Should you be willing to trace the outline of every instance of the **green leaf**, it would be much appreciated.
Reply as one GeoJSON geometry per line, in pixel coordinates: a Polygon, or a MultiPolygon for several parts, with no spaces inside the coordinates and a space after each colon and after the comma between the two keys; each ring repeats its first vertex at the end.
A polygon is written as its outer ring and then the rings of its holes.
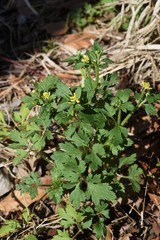
{"type": "MultiPolygon", "coordinates": [[[[61,208],[58,209],[58,213],[61,218],[62,218],[61,223],[62,226],[63,224],[64,228],[67,228],[75,224],[76,224],[79,213],[76,210],[71,204],[72,203],[67,203],[66,209],[65,210],[61,208]]],[[[84,217],[81,218],[81,222],[82,221],[84,217]]],[[[82,214],[80,215],[82,216],[82,214]]]]}
{"type": "Polygon", "coordinates": [[[16,154],[18,155],[13,159],[13,162],[14,166],[18,165],[28,154],[28,152],[22,149],[18,149],[20,150],[17,150],[16,154]]]}
{"type": "Polygon", "coordinates": [[[35,97],[31,96],[26,96],[22,98],[22,103],[23,101],[30,110],[35,106],[38,104],[38,96],[33,96],[35,97]]]}
{"type": "Polygon", "coordinates": [[[52,240],[71,240],[71,237],[70,239],[69,235],[68,231],[62,230],[64,231],[58,230],[58,235],[53,237],[52,240]]]}
{"type": "Polygon", "coordinates": [[[131,90],[129,89],[126,89],[122,90],[118,90],[116,95],[123,103],[127,102],[131,94],[131,90]]]}
{"type": "Polygon", "coordinates": [[[119,159],[119,168],[120,168],[125,165],[129,165],[133,164],[136,160],[136,154],[132,154],[131,156],[127,157],[123,157],[119,159]]]}
{"type": "Polygon", "coordinates": [[[0,123],[2,123],[5,127],[6,125],[6,124],[3,111],[0,111],[0,123]]]}
{"type": "Polygon", "coordinates": [[[30,177],[25,177],[23,178],[23,182],[20,182],[20,183],[16,185],[16,189],[21,190],[22,193],[28,192],[30,195],[32,200],[33,199],[38,195],[38,187],[42,185],[41,184],[40,178],[39,178],[37,173],[33,172],[31,172],[30,175],[30,177]]]}
{"type": "Polygon", "coordinates": [[[54,183],[53,182],[51,187],[47,187],[46,189],[46,193],[49,193],[49,198],[57,204],[58,204],[60,203],[62,199],[61,199],[63,192],[63,188],[60,186],[62,185],[60,181],[61,180],[57,180],[56,182],[56,179],[54,183]]]}
{"type": "Polygon", "coordinates": [[[19,123],[22,123],[22,119],[20,113],[21,112],[15,112],[13,113],[14,117],[14,120],[19,123]]]}
{"type": "Polygon", "coordinates": [[[92,46],[92,50],[95,51],[102,51],[103,49],[97,41],[96,40],[92,46]]]}
{"type": "Polygon", "coordinates": [[[74,133],[75,133],[77,126],[77,124],[75,123],[71,124],[70,124],[67,129],[66,131],[65,129],[65,137],[68,139],[66,140],[70,140],[74,133]]]}
{"type": "Polygon", "coordinates": [[[13,132],[12,130],[9,136],[12,141],[20,143],[23,147],[23,145],[26,146],[27,146],[28,142],[27,139],[24,138],[27,138],[27,132],[21,132],[23,131],[19,132],[19,131],[14,129],[13,132]]]}
{"type": "Polygon", "coordinates": [[[145,105],[145,110],[148,116],[149,115],[153,115],[158,116],[156,109],[152,104],[145,104],[144,107],[145,105]]]}
{"type": "Polygon", "coordinates": [[[80,203],[84,201],[85,199],[85,195],[84,193],[80,188],[78,183],[75,188],[71,193],[70,195],[70,199],[76,209],[78,209],[80,207],[80,203]]]}
{"type": "Polygon", "coordinates": [[[104,157],[106,154],[104,148],[102,144],[97,143],[93,145],[93,149],[92,147],[94,153],[102,157],[104,157]]]}
{"type": "Polygon", "coordinates": [[[140,190],[140,176],[143,172],[141,168],[138,168],[138,165],[135,164],[130,167],[128,177],[132,184],[132,187],[135,192],[139,192],[140,190]]]}
{"type": "Polygon", "coordinates": [[[96,153],[92,152],[93,153],[89,154],[85,157],[85,161],[88,163],[90,163],[90,168],[94,171],[95,171],[99,168],[98,167],[102,166],[102,161],[100,157],[98,157],[96,153]]]}
{"type": "Polygon", "coordinates": [[[68,155],[73,157],[76,158],[74,157],[80,158],[82,154],[82,152],[76,147],[72,144],[68,142],[60,144],[59,143],[60,148],[67,153],[68,153],[68,155]]]}
{"type": "Polygon", "coordinates": [[[128,132],[127,128],[122,127],[117,125],[118,126],[116,126],[111,130],[109,132],[109,140],[114,141],[114,142],[116,145],[121,144],[126,137],[127,137],[128,133],[128,132]]]}
{"type": "Polygon", "coordinates": [[[29,235],[25,237],[25,240],[38,240],[38,238],[34,235],[29,235]]]}
{"type": "Polygon", "coordinates": [[[39,151],[45,146],[46,142],[45,141],[45,137],[40,136],[38,140],[35,142],[34,142],[33,146],[35,149],[35,150],[39,151]]]}
{"type": "Polygon", "coordinates": [[[122,111],[126,113],[128,111],[133,111],[134,109],[134,107],[132,103],[130,102],[124,102],[126,103],[122,103],[120,107],[122,111]]]}
{"type": "Polygon", "coordinates": [[[20,106],[20,113],[22,122],[20,123],[24,123],[24,122],[27,118],[30,112],[30,111],[26,105],[25,104],[22,104],[21,108],[20,106]]]}
{"type": "Polygon", "coordinates": [[[48,76],[48,77],[41,82],[36,85],[35,86],[35,90],[36,88],[39,92],[43,92],[48,91],[54,89],[57,83],[59,83],[59,80],[57,76],[49,75],[48,76]]]}
{"type": "Polygon", "coordinates": [[[69,100],[69,96],[73,95],[72,94],[72,93],[69,88],[68,86],[61,82],[58,82],[57,85],[56,95],[58,95],[60,97],[66,97],[64,98],[68,97],[69,100]]]}
{"type": "Polygon", "coordinates": [[[87,51],[86,53],[89,57],[89,58],[92,62],[96,62],[97,58],[97,57],[94,51],[87,51]]]}
{"type": "Polygon", "coordinates": [[[62,102],[64,103],[59,103],[58,108],[58,112],[64,111],[65,110],[69,108],[70,108],[71,104],[71,102],[62,102]]]}
{"type": "Polygon", "coordinates": [[[158,167],[160,167],[160,162],[159,162],[155,165],[158,167]]]}
{"type": "Polygon", "coordinates": [[[66,179],[67,180],[72,183],[76,183],[81,176],[81,175],[86,169],[85,162],[81,161],[79,164],[79,166],[77,163],[75,159],[71,158],[71,160],[69,161],[64,163],[65,170],[65,174],[64,175],[66,179]]]}
{"type": "Polygon", "coordinates": [[[78,133],[75,132],[71,138],[70,137],[70,141],[71,141],[78,147],[87,146],[87,144],[84,140],[84,139],[80,137],[78,133]]]}
{"type": "Polygon", "coordinates": [[[109,211],[108,204],[102,202],[101,205],[96,206],[96,208],[95,208],[97,213],[103,214],[106,218],[109,218],[109,211]]]}
{"type": "Polygon", "coordinates": [[[16,230],[21,227],[18,221],[14,220],[5,220],[4,224],[0,229],[0,237],[3,237],[10,233],[12,233],[16,230]]]}
{"type": "Polygon", "coordinates": [[[35,132],[40,131],[40,127],[34,122],[30,122],[26,127],[27,132],[28,131],[35,132]]]}
{"type": "Polygon", "coordinates": [[[117,109],[110,105],[111,104],[105,103],[105,108],[107,111],[107,116],[111,117],[114,116],[117,110],[117,109]]]}
{"type": "Polygon", "coordinates": [[[75,65],[74,69],[79,69],[83,68],[86,64],[84,62],[80,62],[76,64],[75,65]]]}
{"type": "Polygon", "coordinates": [[[112,189],[112,188],[109,184],[105,183],[97,183],[97,184],[90,182],[88,182],[87,185],[87,190],[94,204],[97,206],[99,205],[101,200],[114,202],[116,200],[116,196],[112,189]]]}
{"type": "Polygon", "coordinates": [[[22,216],[24,220],[26,223],[30,221],[33,215],[34,214],[30,214],[30,210],[27,208],[25,208],[22,213],[22,216]]]}
{"type": "Polygon", "coordinates": [[[102,237],[103,236],[104,236],[105,229],[105,225],[102,219],[97,220],[99,221],[94,225],[94,230],[93,231],[98,239],[102,237]]]}

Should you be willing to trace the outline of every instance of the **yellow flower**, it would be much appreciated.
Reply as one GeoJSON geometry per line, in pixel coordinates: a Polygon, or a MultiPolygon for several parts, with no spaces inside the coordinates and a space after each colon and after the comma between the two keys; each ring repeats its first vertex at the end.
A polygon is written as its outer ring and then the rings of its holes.
{"type": "Polygon", "coordinates": [[[150,88],[150,83],[148,82],[142,81],[142,87],[146,90],[151,90],[152,88],[151,86],[150,88]]]}
{"type": "Polygon", "coordinates": [[[50,96],[50,92],[43,92],[42,97],[44,100],[49,100],[50,96]]]}
{"type": "Polygon", "coordinates": [[[89,63],[90,60],[88,56],[89,55],[85,55],[84,53],[83,57],[82,62],[87,63],[89,63]]]}
{"type": "Polygon", "coordinates": [[[35,94],[37,92],[34,90],[32,90],[32,93],[35,94]]]}
{"type": "Polygon", "coordinates": [[[70,97],[70,101],[73,102],[79,103],[81,101],[79,101],[77,96],[74,92],[74,95],[70,97]]]}

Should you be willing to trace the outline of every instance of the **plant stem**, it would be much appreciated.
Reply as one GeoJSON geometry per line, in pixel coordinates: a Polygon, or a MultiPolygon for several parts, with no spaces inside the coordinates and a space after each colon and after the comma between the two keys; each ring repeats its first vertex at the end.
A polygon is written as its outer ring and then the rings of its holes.
{"type": "Polygon", "coordinates": [[[95,67],[96,81],[96,89],[98,87],[99,79],[99,66],[97,62],[95,63],[95,67]]]}
{"type": "Polygon", "coordinates": [[[127,115],[123,121],[122,120],[121,126],[124,126],[128,121],[134,113],[140,106],[141,108],[142,101],[143,103],[143,98],[145,95],[145,89],[144,89],[141,94],[136,106],[135,106],[134,110],[127,115]]]}
{"type": "Polygon", "coordinates": [[[120,125],[121,123],[121,109],[119,107],[118,111],[117,124],[120,125]]]}
{"type": "Polygon", "coordinates": [[[82,89],[85,85],[84,80],[85,82],[86,74],[86,70],[84,69],[80,69],[82,77],[81,84],[82,89]]]}
{"type": "Polygon", "coordinates": [[[73,236],[72,240],[74,240],[78,235],[78,234],[82,232],[82,230],[80,228],[77,233],[73,236]]]}

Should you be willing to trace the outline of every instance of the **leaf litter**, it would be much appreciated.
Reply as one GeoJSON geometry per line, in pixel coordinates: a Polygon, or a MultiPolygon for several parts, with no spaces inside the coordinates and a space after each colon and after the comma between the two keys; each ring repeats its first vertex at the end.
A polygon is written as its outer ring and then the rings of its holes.
{"type": "MultiPolygon", "coordinates": [[[[20,99],[31,91],[35,82],[40,81],[49,74],[55,74],[60,77],[69,85],[77,85],[79,81],[80,72],[63,63],[64,59],[76,53],[77,50],[87,48],[92,44],[93,40],[98,39],[104,44],[105,52],[115,63],[102,71],[101,76],[118,71],[119,75],[119,88],[124,88],[129,86],[134,90],[139,87],[141,81],[149,80],[155,89],[159,91],[159,86],[160,76],[159,69],[160,65],[159,61],[160,37],[159,25],[160,17],[160,0],[155,2],[138,0],[136,1],[120,1],[116,3],[119,12],[111,17],[109,25],[103,17],[99,17],[94,23],[95,29],[87,33],[82,27],[81,32],[75,30],[66,28],[66,22],[63,18],[55,22],[50,15],[46,21],[46,13],[50,13],[49,8],[55,13],[57,1],[47,1],[43,4],[38,0],[33,3],[29,1],[8,1],[8,5],[2,0],[2,9],[0,13],[0,26],[10,33],[9,42],[10,49],[12,53],[7,55],[8,50],[6,47],[3,34],[0,43],[2,56],[0,60],[10,65],[9,69],[4,65],[0,79],[0,94],[1,108],[5,107],[8,117],[11,113],[10,106],[12,106],[12,111],[19,107],[20,103],[17,104],[17,99],[20,99]],[[45,27],[56,47],[49,49],[45,52],[39,47],[31,46],[34,42],[33,31],[28,30],[26,24],[30,19],[34,23],[30,25],[36,30],[40,40],[45,27]],[[15,41],[13,38],[13,30],[17,31],[17,40],[18,45],[14,47],[15,41]],[[7,16],[7,9],[12,10],[12,22],[7,16]],[[27,55],[21,54],[21,59],[16,58],[20,52],[29,52],[27,55]],[[40,10],[42,10],[38,27],[36,24],[40,10]],[[124,19],[128,16],[127,28],[125,30],[124,19]],[[34,52],[26,50],[30,48],[34,49],[34,52]],[[54,30],[57,23],[58,28],[54,33],[54,30]],[[18,14],[17,16],[14,11],[16,7],[18,14]]],[[[129,151],[138,155],[137,161],[142,167],[145,173],[146,179],[141,179],[143,188],[138,195],[128,189],[124,200],[119,199],[120,204],[112,207],[110,220],[106,223],[107,229],[106,239],[119,239],[123,240],[134,239],[139,239],[158,240],[160,235],[160,224],[159,220],[160,216],[159,206],[160,200],[159,169],[156,165],[159,161],[160,154],[159,147],[159,131],[160,127],[159,118],[155,119],[144,116],[140,111],[129,123],[130,133],[135,140],[135,145],[129,151]]],[[[14,214],[25,207],[29,207],[34,211],[32,205],[41,200],[45,206],[45,210],[52,205],[47,198],[44,188],[38,188],[38,196],[33,200],[26,194],[21,195],[19,191],[12,189],[10,193],[1,197],[0,208],[3,216],[14,214]]],[[[8,148],[6,143],[1,142],[2,147],[0,152],[1,168],[6,171],[8,175],[13,175],[10,167],[15,153],[8,148]]],[[[58,8],[59,18],[66,8],[70,10],[73,8],[73,0],[66,3],[61,0],[57,3],[61,6],[58,8]]],[[[50,184],[46,174],[46,183],[44,179],[44,185],[50,184]]],[[[25,175],[23,171],[19,169],[21,177],[25,175]]],[[[53,209],[50,213],[53,217],[55,213],[53,209]]],[[[109,2],[108,5],[113,6],[115,3],[109,2]]],[[[14,185],[15,179],[9,182],[14,185]]],[[[157,104],[157,110],[159,114],[159,107],[157,104]]],[[[8,185],[3,183],[6,189],[8,185]]],[[[20,167],[24,169],[24,165],[20,167]]]]}

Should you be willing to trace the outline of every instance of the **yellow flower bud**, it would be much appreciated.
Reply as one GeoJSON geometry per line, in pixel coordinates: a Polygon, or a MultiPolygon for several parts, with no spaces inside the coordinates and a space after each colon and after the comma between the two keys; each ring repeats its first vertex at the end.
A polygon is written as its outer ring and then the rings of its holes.
{"type": "Polygon", "coordinates": [[[72,102],[79,103],[80,102],[76,94],[74,92],[73,96],[70,97],[70,101],[72,102]]]}
{"type": "Polygon", "coordinates": [[[83,57],[82,62],[87,63],[89,63],[90,60],[88,56],[89,55],[85,55],[84,53],[83,57]]]}
{"type": "Polygon", "coordinates": [[[148,82],[142,81],[142,85],[143,89],[147,90],[151,90],[152,88],[151,86],[150,88],[150,83],[148,82]]]}
{"type": "Polygon", "coordinates": [[[42,97],[44,100],[49,100],[50,96],[50,92],[43,92],[42,97]]]}

